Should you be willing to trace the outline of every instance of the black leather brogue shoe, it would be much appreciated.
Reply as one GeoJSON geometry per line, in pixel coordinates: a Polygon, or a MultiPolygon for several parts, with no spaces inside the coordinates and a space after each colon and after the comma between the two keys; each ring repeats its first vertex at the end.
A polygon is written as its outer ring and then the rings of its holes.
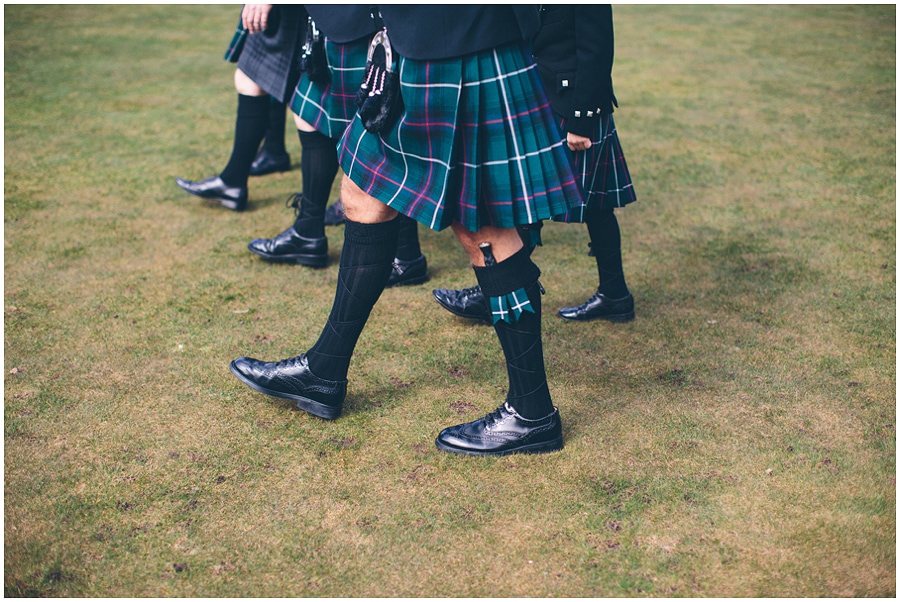
{"type": "Polygon", "coordinates": [[[528,420],[518,415],[507,402],[495,411],[476,421],[447,428],[440,433],[435,442],[438,449],[452,453],[475,455],[493,455],[498,456],[516,453],[546,453],[561,450],[563,446],[562,429],[558,410],[554,409],[552,414],[537,420],[528,420]]]}
{"type": "Polygon", "coordinates": [[[558,314],[561,318],[572,321],[587,321],[602,319],[614,322],[626,322],[634,319],[635,315],[634,308],[634,300],[631,293],[621,299],[610,299],[598,291],[584,303],[578,306],[559,309],[558,314]]]}
{"type": "Polygon", "coordinates": [[[198,197],[220,201],[223,206],[236,211],[243,211],[247,205],[248,192],[247,188],[233,187],[228,186],[219,176],[214,176],[201,181],[192,181],[181,178],[176,178],[176,183],[187,192],[198,197]]]}
{"type": "Polygon", "coordinates": [[[259,152],[251,165],[249,173],[250,176],[261,176],[279,172],[285,172],[291,169],[290,155],[286,153],[279,155],[270,155],[264,146],[259,152]]]}
{"type": "Polygon", "coordinates": [[[406,286],[420,284],[426,282],[429,278],[427,274],[427,262],[424,255],[420,255],[419,257],[411,261],[405,261],[395,258],[393,262],[392,272],[386,285],[386,288],[398,286],[406,286]]]}
{"type": "Polygon", "coordinates": [[[248,244],[248,249],[252,252],[271,262],[294,263],[314,267],[324,267],[328,261],[327,237],[307,238],[300,235],[291,227],[272,239],[255,239],[248,244]]]}
{"type": "Polygon", "coordinates": [[[492,323],[490,306],[480,287],[476,286],[460,290],[444,289],[433,289],[433,296],[439,304],[453,314],[464,318],[482,321],[488,324],[492,323]]]}
{"type": "Polygon", "coordinates": [[[327,207],[324,218],[324,224],[327,226],[339,225],[345,222],[345,217],[343,204],[341,199],[339,198],[331,205],[327,207]]]}
{"type": "Polygon", "coordinates": [[[337,418],[340,414],[347,387],[347,380],[339,381],[329,381],[317,377],[310,371],[306,354],[276,362],[265,362],[251,358],[241,357],[230,363],[230,370],[237,378],[250,387],[265,394],[294,401],[300,409],[319,417],[330,420],[337,418]]]}

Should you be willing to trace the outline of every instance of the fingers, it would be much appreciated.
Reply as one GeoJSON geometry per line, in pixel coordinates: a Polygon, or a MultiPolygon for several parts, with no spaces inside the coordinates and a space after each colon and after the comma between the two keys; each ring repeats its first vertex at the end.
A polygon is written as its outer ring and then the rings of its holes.
{"type": "Polygon", "coordinates": [[[581,151],[586,150],[592,146],[591,140],[582,140],[580,141],[568,141],[569,148],[573,151],[581,151]]]}
{"type": "Polygon", "coordinates": [[[248,33],[253,34],[261,32],[266,29],[268,22],[268,11],[265,7],[269,5],[255,5],[247,4],[242,11],[242,18],[244,27],[248,30],[248,33]]]}
{"type": "Polygon", "coordinates": [[[582,151],[591,147],[592,143],[590,138],[568,132],[567,134],[566,141],[569,148],[573,151],[582,151]]]}

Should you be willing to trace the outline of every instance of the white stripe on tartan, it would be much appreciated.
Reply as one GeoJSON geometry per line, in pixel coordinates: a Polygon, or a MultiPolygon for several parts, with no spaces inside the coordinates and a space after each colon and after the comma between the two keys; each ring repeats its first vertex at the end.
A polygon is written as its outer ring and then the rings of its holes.
{"type": "MultiPolygon", "coordinates": [[[[525,73],[537,67],[534,64],[515,71],[475,81],[462,83],[462,87],[470,87],[482,85],[488,83],[494,82],[525,73]]],[[[446,83],[436,83],[424,84],[403,82],[403,87],[420,88],[460,87],[460,84],[446,83]]]]}
{"type": "MultiPolygon", "coordinates": [[[[589,168],[593,169],[592,179],[589,185],[586,182],[582,189],[585,193],[584,204],[581,209],[581,214],[577,220],[583,223],[585,220],[585,215],[587,206],[592,198],[606,192],[604,189],[601,193],[596,191],[596,185],[600,170],[596,169],[596,165],[588,166],[587,158],[585,158],[584,164],[586,172],[589,168]]],[[[597,144],[602,144],[607,143],[609,136],[608,131],[612,116],[610,115],[605,118],[601,117],[601,129],[597,144]]]]}
{"type": "MultiPolygon", "coordinates": [[[[618,174],[617,163],[618,157],[614,156],[611,148],[609,154],[611,158],[611,167],[613,174],[615,185],[615,205],[620,208],[619,194],[620,188],[618,180],[618,174]]],[[[612,115],[610,115],[609,122],[610,126],[610,130],[606,137],[611,139],[615,131],[612,119],[612,115]]]]}
{"type": "Polygon", "coordinates": [[[403,87],[416,88],[460,88],[460,84],[446,83],[439,83],[421,84],[409,82],[403,82],[402,85],[403,87]]]}
{"type": "MultiPolygon", "coordinates": [[[[500,160],[477,163],[463,162],[455,165],[451,165],[446,162],[433,158],[411,153],[404,152],[402,148],[398,148],[389,144],[383,140],[385,148],[389,149],[394,152],[402,154],[406,157],[414,158],[425,162],[438,164],[448,169],[457,169],[460,167],[473,168],[507,164],[512,161],[519,161],[550,152],[555,148],[562,145],[563,142],[556,143],[548,147],[521,155],[500,160]]],[[[369,135],[368,131],[365,135],[369,135]]]]}
{"type": "Polygon", "coordinates": [[[532,64],[519,70],[502,74],[481,80],[470,82],[466,82],[463,86],[477,86],[485,83],[494,82],[504,79],[507,79],[512,76],[520,75],[536,68],[536,64],[532,63],[532,64]]]}
{"type": "MultiPolygon", "coordinates": [[[[499,85],[503,99],[503,106],[506,112],[506,121],[513,144],[513,156],[510,160],[515,162],[518,168],[523,197],[525,199],[531,198],[526,184],[524,171],[522,165],[523,158],[521,158],[517,137],[512,129],[513,119],[513,112],[510,108],[505,85],[499,85]]],[[[532,214],[531,203],[526,201],[525,206],[527,213],[527,223],[533,223],[535,220],[532,214]]],[[[492,52],[494,59],[495,67],[498,73],[502,73],[503,71],[500,65],[497,50],[493,48],[492,52]]],[[[508,79],[501,76],[502,80],[508,79]]]]}
{"type": "MultiPolygon", "coordinates": [[[[329,65],[330,71],[335,72],[347,73],[356,72],[360,72],[364,74],[365,71],[365,67],[334,67],[329,65]]],[[[362,81],[363,77],[359,77],[360,81],[362,81]]]]}
{"type": "Polygon", "coordinates": [[[336,137],[333,135],[335,131],[342,132],[349,126],[351,120],[332,118],[327,111],[325,107],[313,101],[309,97],[309,92],[312,84],[307,85],[306,93],[299,94],[303,100],[298,114],[302,114],[304,109],[307,105],[312,106],[325,116],[328,127],[328,131],[329,137],[336,137]],[[339,127],[332,126],[333,123],[339,124],[339,127]]]}
{"type": "Polygon", "coordinates": [[[459,164],[462,166],[472,168],[487,166],[500,165],[507,164],[512,161],[518,161],[550,152],[555,148],[565,144],[565,141],[560,141],[542,149],[513,157],[494,161],[489,161],[476,164],[465,162],[459,164]]]}

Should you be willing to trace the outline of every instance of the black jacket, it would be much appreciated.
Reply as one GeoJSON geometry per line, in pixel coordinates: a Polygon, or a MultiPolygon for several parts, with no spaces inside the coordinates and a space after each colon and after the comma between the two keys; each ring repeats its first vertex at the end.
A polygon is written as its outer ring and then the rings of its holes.
{"type": "Polygon", "coordinates": [[[541,10],[541,27],[533,39],[533,53],[547,94],[555,112],[566,118],[566,131],[585,136],[589,136],[596,131],[598,118],[601,114],[612,113],[617,103],[614,93],[611,76],[614,54],[612,10],[610,5],[586,5],[545,5],[541,10]]]}
{"type": "Polygon", "coordinates": [[[355,41],[364,37],[369,37],[382,28],[371,15],[374,9],[369,5],[340,5],[313,4],[305,6],[306,10],[312,18],[319,30],[332,42],[343,44],[355,41]]]}
{"type": "Polygon", "coordinates": [[[406,5],[378,5],[393,48],[397,53],[408,59],[419,60],[436,60],[454,58],[489,49],[511,42],[531,39],[539,26],[538,5],[503,5],[491,4],[475,5],[410,4],[406,5]]]}

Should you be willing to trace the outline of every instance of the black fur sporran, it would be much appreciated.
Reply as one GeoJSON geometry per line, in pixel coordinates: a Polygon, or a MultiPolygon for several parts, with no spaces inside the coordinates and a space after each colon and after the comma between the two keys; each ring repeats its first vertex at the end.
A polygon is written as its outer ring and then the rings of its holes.
{"type": "Polygon", "coordinates": [[[306,39],[302,48],[300,59],[300,64],[301,70],[305,72],[310,80],[317,83],[327,83],[330,79],[327,61],[325,54],[324,39],[311,17],[308,17],[308,23],[306,39]]]}
{"type": "Polygon", "coordinates": [[[399,76],[394,70],[392,48],[385,28],[374,36],[369,48],[364,80],[357,94],[357,104],[361,121],[367,132],[376,133],[390,129],[403,111],[403,101],[400,93],[399,76]]]}

